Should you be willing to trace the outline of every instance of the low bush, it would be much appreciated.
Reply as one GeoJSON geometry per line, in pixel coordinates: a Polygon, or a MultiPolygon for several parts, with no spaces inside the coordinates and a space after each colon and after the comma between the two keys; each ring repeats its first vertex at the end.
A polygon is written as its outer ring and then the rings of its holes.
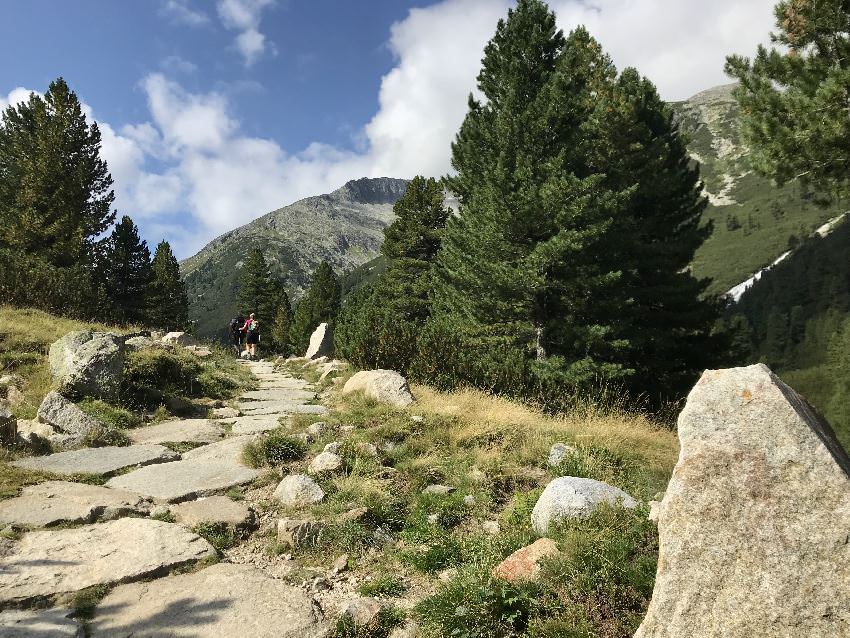
{"type": "Polygon", "coordinates": [[[387,638],[392,630],[404,621],[405,616],[403,611],[393,607],[389,607],[381,610],[369,624],[357,627],[351,617],[343,616],[338,620],[334,628],[327,638],[387,638]]]}
{"type": "Polygon", "coordinates": [[[357,590],[362,596],[377,597],[398,597],[404,594],[407,590],[407,586],[397,575],[390,573],[381,573],[370,580],[360,585],[357,590]]]}
{"type": "Polygon", "coordinates": [[[278,465],[303,458],[308,448],[307,444],[303,441],[281,431],[273,431],[268,435],[245,446],[242,453],[242,460],[251,467],[256,468],[269,465],[278,465]]]}
{"type": "Polygon", "coordinates": [[[198,535],[204,538],[215,548],[220,551],[231,548],[235,542],[235,536],[232,528],[225,523],[221,522],[206,522],[196,525],[193,529],[198,535]]]}
{"type": "Polygon", "coordinates": [[[78,407],[83,411],[90,415],[107,427],[113,429],[124,429],[137,427],[142,424],[141,418],[126,409],[110,404],[101,400],[90,398],[86,398],[78,403],[78,407]]]}

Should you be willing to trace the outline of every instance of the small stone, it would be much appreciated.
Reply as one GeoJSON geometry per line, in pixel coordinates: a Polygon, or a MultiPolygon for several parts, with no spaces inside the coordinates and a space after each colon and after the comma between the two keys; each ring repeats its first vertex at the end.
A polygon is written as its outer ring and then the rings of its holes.
{"type": "Polygon", "coordinates": [[[336,441],[327,444],[322,451],[337,454],[338,454],[342,444],[336,441]]]}
{"type": "Polygon", "coordinates": [[[305,507],[322,501],[325,497],[325,493],[321,488],[311,477],[301,474],[294,474],[284,478],[274,491],[274,497],[285,506],[297,508],[305,507]]]}
{"type": "Polygon", "coordinates": [[[277,541],[295,550],[307,546],[314,545],[319,539],[324,529],[325,525],[321,521],[298,519],[288,519],[286,518],[278,520],[277,529],[277,541]]]}
{"type": "Polygon", "coordinates": [[[6,388],[6,400],[10,406],[19,406],[25,402],[25,397],[23,393],[15,385],[11,385],[6,388]]]}
{"type": "Polygon", "coordinates": [[[355,429],[356,429],[354,425],[344,425],[339,427],[339,432],[345,435],[345,434],[349,434],[355,431],[355,429]]]}
{"type": "Polygon", "coordinates": [[[311,424],[306,428],[306,432],[316,438],[316,439],[321,438],[331,431],[331,429],[327,423],[321,421],[319,422],[315,422],[311,424]]]}
{"type": "Polygon", "coordinates": [[[478,468],[472,467],[468,473],[469,479],[476,483],[484,483],[487,479],[486,474],[478,468]]]}
{"type": "Polygon", "coordinates": [[[437,576],[440,581],[446,583],[452,580],[456,577],[458,573],[458,569],[454,568],[449,568],[438,572],[437,576]]]}
{"type": "Polygon", "coordinates": [[[349,558],[349,554],[342,554],[335,560],[329,572],[333,575],[337,575],[347,570],[348,566],[349,558]]]}
{"type": "Polygon", "coordinates": [[[415,423],[420,424],[424,422],[424,417],[420,415],[412,415],[410,418],[411,421],[415,423]]]}
{"type": "Polygon", "coordinates": [[[51,425],[40,422],[36,420],[19,420],[17,423],[18,436],[25,441],[31,442],[37,439],[50,440],[56,434],[56,430],[51,425]]]}
{"type": "Polygon", "coordinates": [[[501,532],[500,524],[496,521],[484,521],[482,524],[482,530],[486,533],[490,535],[497,535],[501,532]]]}
{"type": "Polygon", "coordinates": [[[84,638],[84,628],[70,617],[75,613],[70,609],[54,608],[41,610],[16,610],[12,609],[0,612],[0,634],[5,638],[84,638]]]}
{"type": "Polygon", "coordinates": [[[362,455],[374,458],[378,456],[378,452],[377,448],[374,444],[366,442],[361,442],[357,444],[357,449],[362,455]]]}
{"type": "Polygon", "coordinates": [[[162,343],[183,346],[192,346],[197,345],[197,341],[190,335],[184,332],[174,331],[176,332],[170,332],[161,338],[162,343]]]}
{"type": "Polygon", "coordinates": [[[472,495],[466,495],[463,500],[464,504],[468,506],[473,506],[475,503],[475,497],[472,495]]]}
{"type": "Polygon", "coordinates": [[[140,335],[126,339],[124,342],[127,347],[133,350],[141,350],[147,348],[153,347],[155,341],[150,337],[140,335]]]}
{"type": "Polygon", "coordinates": [[[343,458],[333,452],[322,452],[313,459],[309,465],[308,470],[309,474],[317,475],[337,472],[343,468],[344,464],[343,458]]]}
{"type": "Polygon", "coordinates": [[[364,597],[348,600],[343,607],[341,615],[350,619],[357,629],[369,628],[376,620],[383,608],[382,602],[374,598],[364,597]]]}
{"type": "Polygon", "coordinates": [[[418,638],[419,634],[419,626],[415,621],[408,619],[401,626],[397,627],[389,634],[389,638],[418,638]]]}
{"type": "Polygon", "coordinates": [[[653,500],[649,502],[649,511],[648,518],[649,520],[657,523],[659,518],[661,502],[653,500]]]}
{"type": "Polygon", "coordinates": [[[423,494],[440,495],[446,495],[454,492],[456,488],[449,486],[437,484],[431,484],[424,488],[422,491],[423,494]]]}
{"type": "Polygon", "coordinates": [[[436,525],[439,521],[439,514],[433,513],[435,514],[430,514],[426,516],[426,519],[429,524],[436,525]]]}
{"type": "Polygon", "coordinates": [[[161,519],[165,518],[169,516],[171,512],[170,508],[166,505],[156,505],[151,509],[150,513],[150,517],[156,519],[161,519]]]}
{"type": "Polygon", "coordinates": [[[363,520],[368,515],[369,511],[367,507],[356,507],[340,515],[337,519],[341,522],[355,522],[363,520]]]}
{"type": "Polygon", "coordinates": [[[576,447],[559,442],[553,445],[550,449],[547,460],[548,465],[552,467],[558,466],[561,463],[566,459],[579,453],[579,451],[576,447]]]}
{"type": "Polygon", "coordinates": [[[547,538],[541,538],[530,545],[517,550],[493,569],[493,576],[513,583],[522,580],[533,580],[540,574],[540,561],[545,558],[557,555],[559,551],[555,542],[547,538]]]}

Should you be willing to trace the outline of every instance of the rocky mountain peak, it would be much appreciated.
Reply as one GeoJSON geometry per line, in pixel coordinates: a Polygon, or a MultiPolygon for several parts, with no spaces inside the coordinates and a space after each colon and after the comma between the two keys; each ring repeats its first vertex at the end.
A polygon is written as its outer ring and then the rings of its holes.
{"type": "Polygon", "coordinates": [[[333,199],[364,204],[394,204],[404,193],[407,187],[408,180],[386,177],[377,178],[362,178],[350,181],[330,194],[333,199]]]}

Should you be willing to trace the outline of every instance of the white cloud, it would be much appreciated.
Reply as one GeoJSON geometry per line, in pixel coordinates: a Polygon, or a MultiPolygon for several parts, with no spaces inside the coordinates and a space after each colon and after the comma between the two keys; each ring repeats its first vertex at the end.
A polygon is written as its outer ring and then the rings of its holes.
{"type": "Polygon", "coordinates": [[[162,6],[161,13],[176,23],[182,24],[194,27],[205,26],[210,22],[209,16],[202,11],[191,8],[190,4],[190,0],[166,0],[162,6]]]}
{"type": "Polygon", "coordinates": [[[217,7],[218,13],[225,27],[239,32],[235,40],[235,47],[242,56],[246,66],[251,66],[267,51],[275,52],[274,48],[259,30],[262,11],[266,8],[274,4],[275,0],[218,0],[217,7]]]}
{"type": "Polygon", "coordinates": [[[35,91],[21,87],[16,87],[9,92],[6,97],[0,96],[0,110],[4,110],[10,105],[14,106],[28,100],[30,95],[35,91]]]}
{"type": "Polygon", "coordinates": [[[161,68],[166,71],[185,74],[191,74],[197,71],[197,65],[190,61],[185,59],[178,55],[170,55],[163,59],[161,63],[161,68]]]}
{"type": "MultiPolygon", "coordinates": [[[[181,258],[189,255],[215,236],[302,197],[327,192],[351,179],[366,176],[410,177],[418,173],[437,176],[449,171],[450,144],[466,112],[466,97],[474,88],[484,45],[493,34],[497,20],[506,14],[509,0],[446,0],[430,7],[412,10],[404,20],[392,26],[388,44],[397,61],[381,82],[378,112],[355,136],[354,152],[317,142],[299,151],[285,150],[275,141],[246,135],[231,111],[227,92],[191,93],[173,79],[155,72],[142,81],[150,112],[150,121],[123,126],[118,132],[102,121],[103,152],[115,177],[119,209],[139,219],[147,235],[164,232],[181,258]]],[[[691,0],[595,0],[595,9],[578,0],[553,0],[553,6],[565,31],[583,22],[612,55],[618,67],[635,66],[656,83],[665,99],[682,99],[697,91],[728,81],[722,71],[724,56],[731,52],[752,53],[772,27],[772,0],[719,0],[708,4],[691,0]]],[[[270,0],[219,0],[218,12],[227,27],[244,34],[258,29],[261,11],[270,0]]],[[[15,89],[5,101],[27,96],[25,89],[15,89]]],[[[265,40],[253,45],[258,55],[269,47],[265,40]]]]}

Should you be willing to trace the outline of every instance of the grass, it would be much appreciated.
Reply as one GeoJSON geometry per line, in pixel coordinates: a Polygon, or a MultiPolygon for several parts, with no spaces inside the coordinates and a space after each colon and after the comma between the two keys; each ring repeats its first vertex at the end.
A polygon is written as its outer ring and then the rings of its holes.
{"type": "Polygon", "coordinates": [[[47,359],[49,348],[52,343],[69,332],[77,330],[93,330],[126,333],[137,329],[133,327],[120,328],[103,324],[78,321],[54,316],[38,310],[14,308],[0,304],[0,374],[15,373],[24,379],[22,389],[24,401],[13,409],[17,417],[23,419],[34,419],[43,397],[51,390],[51,379],[47,359]]]}
{"type": "Polygon", "coordinates": [[[353,620],[348,616],[343,616],[339,618],[336,624],[329,634],[328,638],[387,638],[392,630],[403,622],[405,617],[404,612],[394,607],[385,607],[379,611],[371,622],[364,626],[356,626],[353,620]]]}
{"type": "Polygon", "coordinates": [[[217,550],[222,551],[231,548],[235,543],[236,539],[233,529],[225,523],[221,522],[206,522],[196,525],[193,529],[198,535],[204,538],[217,550]]]}
{"type": "Polygon", "coordinates": [[[49,473],[18,468],[0,460],[0,500],[14,497],[19,495],[24,486],[35,484],[57,478],[49,473]]]}
{"type": "MultiPolygon", "coordinates": [[[[350,554],[354,571],[369,576],[358,589],[363,596],[403,596],[408,583],[426,581],[428,594],[414,610],[425,636],[560,636],[617,638],[631,636],[651,596],[657,553],[656,532],[645,511],[602,510],[589,520],[572,523],[549,533],[562,549],[558,560],[546,565],[538,582],[512,585],[491,576],[493,567],[514,551],[536,540],[529,516],[545,484],[561,474],[605,480],[645,502],[664,490],[678,455],[677,435],[643,415],[586,405],[566,415],[549,416],[528,407],[474,390],[441,393],[423,385],[412,387],[418,402],[404,411],[355,395],[338,398],[330,414],[322,418],[331,427],[354,426],[340,441],[346,471],[319,480],[327,498],[310,508],[309,515],[328,524],[315,546],[296,549],[296,556],[318,560],[344,552],[350,554]],[[575,449],[557,468],[548,467],[549,448],[560,441],[575,449]],[[358,521],[340,522],[339,515],[355,507],[367,507],[367,514],[358,521]],[[423,487],[436,482],[457,488],[450,494],[422,494],[423,487]],[[494,536],[482,531],[483,521],[498,519],[502,530],[494,536]],[[371,443],[379,449],[377,458],[363,451],[363,443],[371,443]],[[457,574],[445,583],[436,577],[455,569],[457,574]]],[[[315,417],[294,417],[290,425],[295,433],[307,427],[315,417]]],[[[337,434],[330,434],[310,446],[312,456],[337,434]]]]}
{"type": "Polygon", "coordinates": [[[305,455],[308,446],[302,441],[280,430],[276,430],[256,441],[250,443],[243,448],[242,456],[243,462],[250,467],[257,468],[282,464],[291,461],[301,459],[305,455]]]}
{"type": "Polygon", "coordinates": [[[110,585],[100,584],[84,589],[74,594],[70,605],[74,612],[76,618],[84,621],[92,619],[95,609],[100,602],[104,599],[111,589],[110,585]]]}

